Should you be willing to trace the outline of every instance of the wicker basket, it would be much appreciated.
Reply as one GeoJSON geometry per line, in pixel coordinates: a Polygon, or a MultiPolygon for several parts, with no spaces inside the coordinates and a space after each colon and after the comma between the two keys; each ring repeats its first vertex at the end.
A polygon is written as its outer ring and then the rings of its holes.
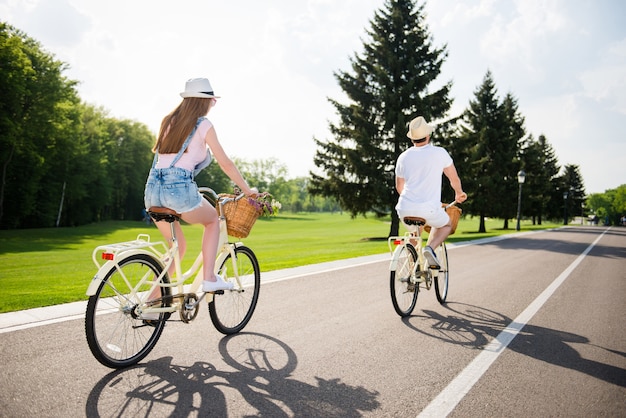
{"type": "MultiPolygon", "coordinates": [[[[447,208],[446,209],[446,212],[450,218],[451,224],[451,230],[450,235],[454,234],[456,230],[462,211],[458,206],[452,206],[447,208]]],[[[424,228],[426,232],[430,232],[431,227],[427,224],[424,228]]],[[[442,204],[442,207],[446,207],[447,204],[442,204]]]]}
{"type": "MultiPolygon", "coordinates": [[[[262,212],[262,210],[251,203],[245,197],[235,201],[231,201],[223,205],[224,215],[227,222],[227,229],[228,235],[239,238],[246,238],[249,234],[253,225],[262,212]]],[[[234,195],[224,194],[220,194],[219,197],[235,197],[234,195]]]]}

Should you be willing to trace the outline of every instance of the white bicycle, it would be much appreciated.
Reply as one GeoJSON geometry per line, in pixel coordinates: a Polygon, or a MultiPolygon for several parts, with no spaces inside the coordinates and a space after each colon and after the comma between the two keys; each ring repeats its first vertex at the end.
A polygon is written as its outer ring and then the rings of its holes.
{"type": "MultiPolygon", "coordinates": [[[[392,302],[396,312],[402,317],[410,315],[415,308],[420,289],[430,290],[434,283],[436,297],[440,304],[444,304],[447,298],[449,283],[449,272],[447,251],[445,241],[434,250],[440,266],[439,270],[431,269],[421,250],[423,243],[420,232],[425,223],[424,218],[414,217],[405,217],[404,222],[418,230],[414,232],[406,232],[404,236],[389,237],[388,241],[389,249],[392,254],[390,264],[390,289],[392,302]]],[[[453,206],[457,202],[453,202],[444,207],[447,209],[453,206]]]]}
{"type": "Polygon", "coordinates": [[[202,255],[201,251],[188,271],[182,271],[173,221],[179,221],[179,215],[167,208],[151,208],[150,214],[154,220],[170,222],[173,240],[170,247],[164,241],[152,242],[149,235],[141,234],[133,241],[98,246],[91,255],[98,270],[86,291],[89,298],[86,311],[85,328],[88,345],[95,358],[104,365],[113,368],[127,367],[141,361],[154,348],[171,314],[178,311],[181,322],[188,323],[197,317],[200,303],[206,296],[211,320],[217,331],[227,335],[239,332],[250,321],[258,300],[260,288],[260,268],[254,252],[240,242],[228,242],[227,222],[224,212],[224,205],[245,197],[241,195],[236,197],[218,196],[211,188],[200,188],[200,192],[213,198],[218,206],[220,231],[216,271],[224,280],[235,284],[232,290],[202,293],[202,255]],[[173,262],[175,273],[171,278],[169,272],[173,262]],[[195,275],[190,285],[185,283],[195,275]]]}

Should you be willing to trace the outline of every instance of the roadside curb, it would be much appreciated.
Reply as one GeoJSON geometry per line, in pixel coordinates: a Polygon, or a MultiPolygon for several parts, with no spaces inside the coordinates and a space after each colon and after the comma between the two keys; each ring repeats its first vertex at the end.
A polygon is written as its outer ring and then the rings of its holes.
{"type": "MultiPolygon", "coordinates": [[[[87,301],[79,301],[65,304],[37,308],[0,314],[0,334],[77,319],[84,318],[87,301]]],[[[388,252],[385,253],[320,263],[262,273],[262,283],[269,283],[292,279],[305,276],[329,272],[361,265],[388,261],[390,256],[388,252]]],[[[530,231],[515,233],[488,238],[461,242],[447,245],[448,249],[460,248],[471,245],[478,245],[531,234],[554,230],[549,228],[548,230],[530,231]]]]}

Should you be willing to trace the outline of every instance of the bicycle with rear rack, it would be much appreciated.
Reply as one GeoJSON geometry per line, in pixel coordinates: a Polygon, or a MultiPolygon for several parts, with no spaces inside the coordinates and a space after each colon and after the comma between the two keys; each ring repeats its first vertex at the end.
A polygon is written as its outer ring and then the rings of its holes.
{"type": "MultiPolygon", "coordinates": [[[[403,317],[409,316],[415,308],[418,296],[421,289],[429,290],[434,286],[437,299],[439,303],[444,304],[448,295],[449,279],[448,258],[446,245],[444,241],[434,250],[439,263],[439,269],[431,269],[421,250],[423,243],[421,236],[421,231],[423,227],[429,228],[423,218],[415,217],[405,217],[403,221],[410,226],[410,230],[402,236],[389,237],[388,244],[391,253],[390,270],[390,289],[393,306],[397,314],[403,317]]],[[[451,218],[454,232],[461,212],[459,208],[455,207],[456,201],[444,206],[451,218]]]]}
{"type": "Polygon", "coordinates": [[[202,293],[203,272],[201,251],[187,272],[182,270],[174,226],[174,222],[180,220],[180,215],[168,208],[151,208],[149,214],[156,221],[170,222],[172,241],[169,246],[163,241],[152,242],[148,234],[141,234],[133,241],[103,245],[94,249],[92,257],[98,271],[88,287],[87,294],[89,298],[86,311],[85,328],[88,345],[93,355],[101,364],[113,368],[127,367],[137,363],[147,356],[159,340],[166,322],[176,311],[182,323],[189,323],[197,317],[201,301],[206,298],[211,321],[218,331],[227,335],[236,333],[243,329],[251,319],[258,300],[260,288],[260,270],[257,258],[252,250],[241,242],[229,242],[229,234],[243,239],[260,213],[257,208],[252,208],[243,195],[217,195],[211,188],[201,187],[200,191],[204,197],[210,196],[215,201],[219,216],[220,232],[215,272],[225,281],[234,283],[233,289],[202,293]],[[248,212],[244,232],[231,232],[229,214],[238,205],[248,212]]]}

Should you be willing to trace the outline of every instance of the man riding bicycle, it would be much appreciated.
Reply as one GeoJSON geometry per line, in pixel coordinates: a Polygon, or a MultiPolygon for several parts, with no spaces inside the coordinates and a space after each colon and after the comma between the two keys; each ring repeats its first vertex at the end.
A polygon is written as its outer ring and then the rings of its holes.
{"type": "Polygon", "coordinates": [[[413,145],[399,156],[396,165],[396,188],[400,196],[396,208],[399,218],[404,222],[405,217],[419,217],[424,219],[431,228],[427,244],[422,251],[431,269],[440,269],[434,250],[449,236],[451,230],[450,218],[443,208],[441,202],[442,174],[446,175],[455,193],[455,201],[462,204],[467,198],[467,194],[463,191],[460,179],[451,157],[445,149],[431,144],[430,139],[434,127],[428,124],[422,116],[418,116],[410,122],[407,137],[412,141],[413,145]]]}

